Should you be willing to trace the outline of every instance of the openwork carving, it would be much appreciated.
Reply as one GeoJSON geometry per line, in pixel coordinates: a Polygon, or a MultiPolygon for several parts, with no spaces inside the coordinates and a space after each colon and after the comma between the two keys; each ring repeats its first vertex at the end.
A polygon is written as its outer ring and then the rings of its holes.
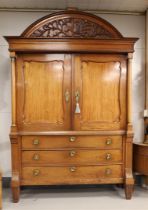
{"type": "Polygon", "coordinates": [[[102,26],[88,20],[77,18],[65,18],[63,19],[59,19],[50,21],[41,26],[37,29],[31,34],[30,33],[30,37],[35,38],[41,38],[39,37],[46,38],[89,38],[102,39],[106,39],[115,38],[113,34],[103,27],[102,26]]]}

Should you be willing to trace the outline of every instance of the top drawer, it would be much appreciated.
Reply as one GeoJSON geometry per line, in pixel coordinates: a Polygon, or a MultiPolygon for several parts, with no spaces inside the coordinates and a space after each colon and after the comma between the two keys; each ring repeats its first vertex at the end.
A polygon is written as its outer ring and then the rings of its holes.
{"type": "Polygon", "coordinates": [[[82,147],[86,148],[113,149],[121,149],[122,147],[122,136],[22,136],[22,149],[44,149],[71,148],[82,148],[82,147]]]}

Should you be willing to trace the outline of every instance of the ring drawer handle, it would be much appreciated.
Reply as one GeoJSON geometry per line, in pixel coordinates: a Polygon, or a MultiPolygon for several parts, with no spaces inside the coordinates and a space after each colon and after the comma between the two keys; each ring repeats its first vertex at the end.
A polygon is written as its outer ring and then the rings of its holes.
{"type": "Polygon", "coordinates": [[[112,156],[110,155],[112,154],[108,153],[106,155],[106,160],[110,160],[112,156]]]}
{"type": "Polygon", "coordinates": [[[76,167],[71,167],[69,168],[70,172],[75,172],[76,171],[76,167]]]}
{"type": "Polygon", "coordinates": [[[69,154],[72,158],[73,157],[76,155],[76,151],[72,150],[69,152],[69,154]]]}
{"type": "Polygon", "coordinates": [[[112,170],[109,168],[108,167],[105,171],[106,176],[107,175],[111,175],[112,174],[112,170]]]}
{"type": "Polygon", "coordinates": [[[112,139],[107,139],[106,141],[106,145],[111,145],[112,143],[112,139]]]}
{"type": "Polygon", "coordinates": [[[34,139],[33,142],[34,145],[39,145],[40,142],[39,139],[34,139]]]}
{"type": "Polygon", "coordinates": [[[38,169],[34,169],[33,172],[33,176],[38,176],[40,174],[40,170],[38,169]]]}
{"type": "Polygon", "coordinates": [[[40,158],[39,154],[34,154],[33,159],[34,160],[39,160],[40,158]]]}
{"type": "Polygon", "coordinates": [[[69,139],[70,142],[75,142],[76,138],[77,137],[71,136],[69,139]]]}

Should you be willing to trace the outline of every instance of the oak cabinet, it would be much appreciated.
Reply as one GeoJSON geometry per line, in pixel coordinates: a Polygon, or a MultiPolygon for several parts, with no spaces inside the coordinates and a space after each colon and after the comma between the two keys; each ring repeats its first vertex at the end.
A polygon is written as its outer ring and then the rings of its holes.
{"type": "Polygon", "coordinates": [[[100,18],[83,12],[75,11],[65,11],[44,17],[30,26],[18,37],[5,37],[9,43],[10,54],[12,66],[12,124],[10,136],[12,149],[12,184],[13,202],[19,201],[20,186],[29,185],[72,184],[110,184],[121,183],[125,184],[125,192],[127,200],[131,198],[134,181],[132,174],[132,140],[133,134],[131,120],[131,63],[134,43],[138,38],[124,38],[111,24],[100,18]]]}

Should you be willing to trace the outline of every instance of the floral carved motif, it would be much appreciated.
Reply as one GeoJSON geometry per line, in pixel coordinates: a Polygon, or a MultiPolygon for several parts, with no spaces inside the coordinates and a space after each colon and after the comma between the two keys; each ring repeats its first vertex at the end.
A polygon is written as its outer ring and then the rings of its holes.
{"type": "Polygon", "coordinates": [[[100,25],[90,21],[78,18],[63,18],[65,19],[60,19],[51,21],[41,26],[30,34],[29,37],[40,38],[88,38],[103,39],[107,39],[114,38],[114,35],[106,29],[100,25]]]}

